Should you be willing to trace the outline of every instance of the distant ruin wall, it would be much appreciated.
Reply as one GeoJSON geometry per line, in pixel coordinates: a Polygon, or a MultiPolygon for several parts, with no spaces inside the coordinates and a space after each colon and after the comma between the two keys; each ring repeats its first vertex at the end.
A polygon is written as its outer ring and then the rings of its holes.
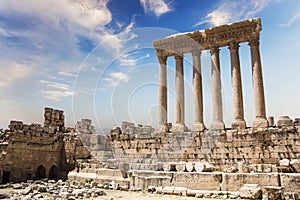
{"type": "MultiPolygon", "coordinates": [[[[147,133],[148,137],[141,137],[144,133],[140,133],[130,134],[126,131],[120,132],[116,129],[112,130],[111,134],[114,145],[114,158],[118,160],[123,160],[130,163],[131,169],[144,169],[142,165],[148,165],[149,168],[155,168],[152,163],[163,162],[207,162],[214,166],[216,170],[229,171],[236,171],[246,165],[244,171],[269,172],[277,172],[281,170],[280,165],[280,161],[284,159],[292,160],[300,158],[300,126],[296,123],[295,125],[279,127],[271,127],[259,129],[232,130],[216,131],[207,130],[202,133],[188,132],[172,134],[172,133],[161,134],[147,133]],[[151,163],[144,163],[151,159],[151,163]]],[[[292,168],[284,169],[286,171],[296,171],[292,168]]]]}
{"type": "Polygon", "coordinates": [[[8,129],[1,133],[0,154],[0,182],[3,183],[24,181],[28,179],[38,179],[45,178],[56,179],[60,178],[63,179],[67,178],[67,172],[75,168],[76,159],[81,158],[90,158],[90,153],[83,145],[78,137],[74,133],[74,129],[65,127],[64,124],[64,116],[63,111],[50,108],[45,108],[44,118],[45,116],[44,125],[36,124],[27,125],[20,121],[11,121],[8,129]]]}

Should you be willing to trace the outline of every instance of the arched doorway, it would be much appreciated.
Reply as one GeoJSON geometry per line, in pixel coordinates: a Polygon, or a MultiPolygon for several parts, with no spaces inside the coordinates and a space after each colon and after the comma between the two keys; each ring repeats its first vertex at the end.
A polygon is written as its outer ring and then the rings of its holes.
{"type": "Polygon", "coordinates": [[[50,168],[49,173],[49,179],[58,180],[59,178],[59,171],[58,167],[57,167],[54,165],[50,168]]]}
{"type": "Polygon", "coordinates": [[[44,166],[40,165],[37,169],[35,173],[35,178],[37,179],[41,179],[46,178],[46,170],[44,166]]]}

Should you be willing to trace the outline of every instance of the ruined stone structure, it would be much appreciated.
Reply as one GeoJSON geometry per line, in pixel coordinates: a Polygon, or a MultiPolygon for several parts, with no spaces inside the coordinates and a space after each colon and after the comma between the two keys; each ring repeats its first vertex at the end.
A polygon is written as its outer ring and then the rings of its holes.
{"type": "Polygon", "coordinates": [[[0,153],[0,179],[1,183],[15,182],[24,181],[28,179],[39,179],[43,178],[56,179],[60,178],[65,179],[69,171],[75,168],[76,159],[81,158],[89,158],[90,154],[82,144],[80,139],[74,134],[74,128],[66,128],[64,125],[64,115],[62,110],[54,110],[51,108],[45,108],[44,118],[45,116],[44,125],[36,124],[27,125],[20,121],[11,121],[8,129],[1,134],[0,153]]]}
{"type": "Polygon", "coordinates": [[[160,63],[159,108],[159,129],[154,131],[151,127],[139,125],[135,127],[133,123],[126,122],[122,123],[122,129],[118,127],[113,129],[110,134],[110,138],[113,148],[113,158],[106,161],[108,169],[100,169],[96,167],[92,170],[88,167],[82,169],[82,173],[70,173],[68,178],[75,179],[91,176],[99,182],[104,182],[109,180],[132,187],[160,191],[167,194],[188,194],[192,195],[201,194],[200,190],[221,191],[231,192],[239,191],[240,197],[256,199],[261,198],[262,188],[267,199],[275,199],[279,196],[288,195],[287,199],[295,199],[295,195],[300,193],[300,125],[298,117],[294,121],[287,116],[279,117],[275,126],[273,117],[269,117],[270,125],[266,117],[263,82],[259,46],[261,23],[260,19],[249,20],[190,33],[172,36],[153,42],[160,63]],[[256,118],[252,127],[247,127],[244,118],[242,90],[238,47],[241,42],[249,42],[251,56],[256,118]],[[231,60],[232,82],[234,110],[234,120],[232,124],[232,129],[225,129],[223,119],[222,106],[219,47],[229,46],[231,60]],[[185,53],[192,53],[193,57],[194,77],[194,98],[195,122],[191,132],[187,131],[184,118],[184,108],[183,57],[185,53]],[[205,127],[203,116],[203,103],[200,54],[205,50],[210,50],[211,55],[213,121],[208,131],[205,127]],[[166,70],[167,60],[169,56],[174,56],[176,63],[176,125],[171,128],[167,120],[167,77],[166,70]],[[110,173],[115,175],[110,179],[104,173],[110,173]],[[246,195],[252,193],[252,197],[246,195]]]}
{"type": "Polygon", "coordinates": [[[148,125],[135,125],[130,122],[123,122],[121,127],[112,128],[109,136],[97,135],[90,120],[84,119],[76,124],[75,129],[64,127],[64,112],[47,108],[45,110],[45,122],[43,127],[37,124],[26,125],[21,122],[12,121],[8,130],[1,134],[0,155],[0,180],[4,183],[10,181],[20,181],[30,178],[59,178],[65,176],[68,171],[69,180],[93,181],[92,185],[100,184],[102,188],[113,189],[124,189],[156,191],[157,193],[193,196],[203,196],[208,195],[203,190],[209,191],[209,197],[218,197],[218,194],[236,194],[235,198],[259,199],[264,195],[265,199],[297,199],[300,192],[300,118],[293,120],[286,116],[278,117],[276,125],[273,118],[266,119],[264,94],[259,47],[259,42],[261,27],[261,19],[253,19],[186,34],[173,36],[154,42],[160,65],[160,80],[159,97],[160,111],[159,116],[160,128],[156,130],[148,125]],[[240,68],[238,46],[240,42],[249,42],[251,54],[256,117],[253,127],[247,127],[244,119],[240,68]],[[234,121],[231,129],[226,129],[223,122],[219,52],[219,47],[229,46],[232,66],[232,83],[234,99],[234,121]],[[183,57],[184,53],[192,53],[194,69],[194,87],[195,121],[192,131],[187,131],[184,120],[183,57]],[[205,127],[203,116],[203,103],[200,54],[205,50],[210,50],[212,63],[213,121],[208,131],[205,127]],[[176,61],[176,91],[177,95],[176,112],[176,123],[172,128],[167,120],[167,90],[166,61],[169,56],[174,56],[176,61]]]}
{"type": "Polygon", "coordinates": [[[251,54],[253,86],[254,88],[255,112],[256,117],[254,122],[253,127],[268,127],[268,122],[266,117],[264,91],[262,74],[262,70],[259,46],[260,38],[260,32],[262,29],[260,18],[249,20],[207,29],[190,33],[171,36],[163,39],[154,41],[153,44],[155,48],[160,65],[159,74],[159,104],[160,108],[159,117],[160,128],[162,132],[168,131],[167,122],[167,73],[166,73],[168,57],[174,56],[176,63],[176,123],[172,130],[174,132],[181,132],[185,131],[185,113],[184,109],[185,105],[184,98],[184,77],[183,64],[184,54],[191,52],[193,59],[194,106],[195,120],[192,131],[203,131],[205,127],[203,119],[203,100],[201,70],[201,52],[205,50],[209,50],[211,54],[212,97],[213,115],[213,120],[210,126],[211,130],[220,130],[224,129],[222,102],[221,85],[219,49],[221,47],[228,46],[230,51],[231,68],[232,76],[232,84],[234,111],[234,120],[232,123],[232,128],[237,129],[246,129],[246,124],[244,117],[244,111],[242,85],[239,55],[239,44],[245,42],[249,42],[251,54]]]}

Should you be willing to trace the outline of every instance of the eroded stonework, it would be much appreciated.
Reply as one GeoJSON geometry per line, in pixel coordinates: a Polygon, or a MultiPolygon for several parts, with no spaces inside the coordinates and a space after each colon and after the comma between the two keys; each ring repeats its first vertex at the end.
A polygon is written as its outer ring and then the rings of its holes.
{"type": "Polygon", "coordinates": [[[90,154],[82,144],[81,140],[74,133],[74,128],[66,128],[64,125],[64,118],[63,111],[50,108],[45,108],[44,118],[45,116],[44,125],[36,124],[27,125],[20,121],[11,121],[8,129],[1,133],[0,155],[0,179],[1,183],[15,182],[24,181],[30,179],[39,179],[43,178],[56,179],[66,179],[69,171],[75,168],[76,159],[83,158],[89,158],[90,154]]]}

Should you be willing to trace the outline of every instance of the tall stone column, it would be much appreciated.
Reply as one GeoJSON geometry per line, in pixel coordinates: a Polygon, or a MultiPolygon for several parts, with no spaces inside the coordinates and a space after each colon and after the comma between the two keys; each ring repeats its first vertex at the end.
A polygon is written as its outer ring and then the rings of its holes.
{"type": "Polygon", "coordinates": [[[168,131],[167,118],[167,56],[163,55],[158,55],[158,59],[160,64],[159,71],[159,131],[162,132],[166,132],[168,131]]]}
{"type": "Polygon", "coordinates": [[[211,66],[212,86],[212,96],[213,116],[213,120],[211,125],[211,129],[214,130],[221,130],[225,129],[225,126],[223,120],[222,100],[221,83],[220,65],[219,52],[219,47],[215,46],[211,46],[210,50],[211,54],[211,66]]]}
{"type": "Polygon", "coordinates": [[[202,83],[201,64],[201,50],[194,50],[193,52],[192,50],[193,64],[193,74],[194,94],[194,123],[192,129],[192,131],[199,132],[199,131],[203,131],[205,128],[203,121],[203,100],[202,83]]]}
{"type": "Polygon", "coordinates": [[[246,127],[246,123],[244,119],[243,97],[242,89],[242,85],[240,68],[239,51],[239,47],[238,43],[234,41],[235,42],[231,42],[229,47],[230,51],[231,68],[232,84],[233,105],[234,111],[234,120],[232,123],[232,128],[235,129],[245,129],[246,127]]]}
{"type": "Polygon", "coordinates": [[[259,37],[252,37],[254,38],[250,38],[249,42],[251,54],[252,70],[253,86],[254,90],[254,94],[255,112],[256,117],[254,121],[253,127],[255,128],[262,127],[266,127],[268,126],[268,122],[266,118],[265,99],[264,94],[264,90],[262,72],[261,60],[260,56],[259,41],[259,37]]]}
{"type": "Polygon", "coordinates": [[[185,128],[185,117],[184,106],[185,108],[184,99],[184,75],[183,60],[183,56],[182,54],[180,55],[176,55],[174,56],[176,61],[176,81],[175,79],[176,85],[176,123],[174,127],[172,129],[173,132],[184,132],[185,128]]]}

